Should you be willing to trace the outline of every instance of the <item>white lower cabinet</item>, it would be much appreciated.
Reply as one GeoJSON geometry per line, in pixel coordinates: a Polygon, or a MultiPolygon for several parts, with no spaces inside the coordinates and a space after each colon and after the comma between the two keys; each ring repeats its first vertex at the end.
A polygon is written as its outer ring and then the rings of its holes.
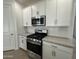
{"type": "Polygon", "coordinates": [[[43,59],[54,59],[53,55],[54,49],[55,48],[52,49],[51,45],[45,42],[43,42],[43,59]]]}
{"type": "Polygon", "coordinates": [[[72,55],[67,53],[64,51],[57,49],[55,51],[55,59],[72,59],[72,55]]]}
{"type": "Polygon", "coordinates": [[[72,59],[72,52],[73,52],[72,48],[64,47],[65,46],[56,45],[51,43],[45,42],[43,42],[43,59],[72,59]]]}
{"type": "Polygon", "coordinates": [[[25,50],[27,50],[26,39],[26,37],[24,36],[19,36],[19,47],[25,50]]]}

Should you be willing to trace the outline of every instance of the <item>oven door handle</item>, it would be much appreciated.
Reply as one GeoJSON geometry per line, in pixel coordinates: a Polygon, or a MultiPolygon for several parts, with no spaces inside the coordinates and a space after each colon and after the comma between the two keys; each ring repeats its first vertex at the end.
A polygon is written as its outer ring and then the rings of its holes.
{"type": "Polygon", "coordinates": [[[35,45],[39,45],[40,47],[41,43],[37,43],[30,41],[26,41],[28,42],[35,45]]]}

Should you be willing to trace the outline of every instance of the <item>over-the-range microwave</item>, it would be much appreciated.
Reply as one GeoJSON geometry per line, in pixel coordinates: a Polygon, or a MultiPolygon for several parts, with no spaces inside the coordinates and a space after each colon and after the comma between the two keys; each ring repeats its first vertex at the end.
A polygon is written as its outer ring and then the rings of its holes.
{"type": "Polygon", "coordinates": [[[32,17],[32,26],[45,26],[46,24],[46,16],[44,14],[43,16],[37,17],[32,17]]]}

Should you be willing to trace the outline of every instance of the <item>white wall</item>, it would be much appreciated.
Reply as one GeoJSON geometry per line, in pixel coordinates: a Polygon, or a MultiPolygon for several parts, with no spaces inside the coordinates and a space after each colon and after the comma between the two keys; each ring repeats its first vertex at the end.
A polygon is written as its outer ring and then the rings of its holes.
{"type": "Polygon", "coordinates": [[[23,18],[21,5],[19,5],[16,1],[15,3],[15,10],[16,14],[15,12],[17,26],[17,32],[18,34],[23,33],[23,18]]]}
{"type": "Polygon", "coordinates": [[[15,16],[15,21],[16,33],[16,49],[18,49],[19,43],[18,44],[19,39],[18,41],[18,35],[19,33],[23,33],[23,24],[22,13],[22,9],[20,5],[16,2],[14,0],[13,5],[14,16],[15,14],[14,18],[15,16]]]}

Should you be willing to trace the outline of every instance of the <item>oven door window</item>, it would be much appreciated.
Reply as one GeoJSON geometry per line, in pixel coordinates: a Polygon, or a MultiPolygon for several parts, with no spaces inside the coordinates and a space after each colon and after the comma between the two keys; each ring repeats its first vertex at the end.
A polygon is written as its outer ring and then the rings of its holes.
{"type": "Polygon", "coordinates": [[[27,49],[41,56],[42,54],[42,49],[41,45],[31,44],[33,43],[27,42],[27,49]]]}

